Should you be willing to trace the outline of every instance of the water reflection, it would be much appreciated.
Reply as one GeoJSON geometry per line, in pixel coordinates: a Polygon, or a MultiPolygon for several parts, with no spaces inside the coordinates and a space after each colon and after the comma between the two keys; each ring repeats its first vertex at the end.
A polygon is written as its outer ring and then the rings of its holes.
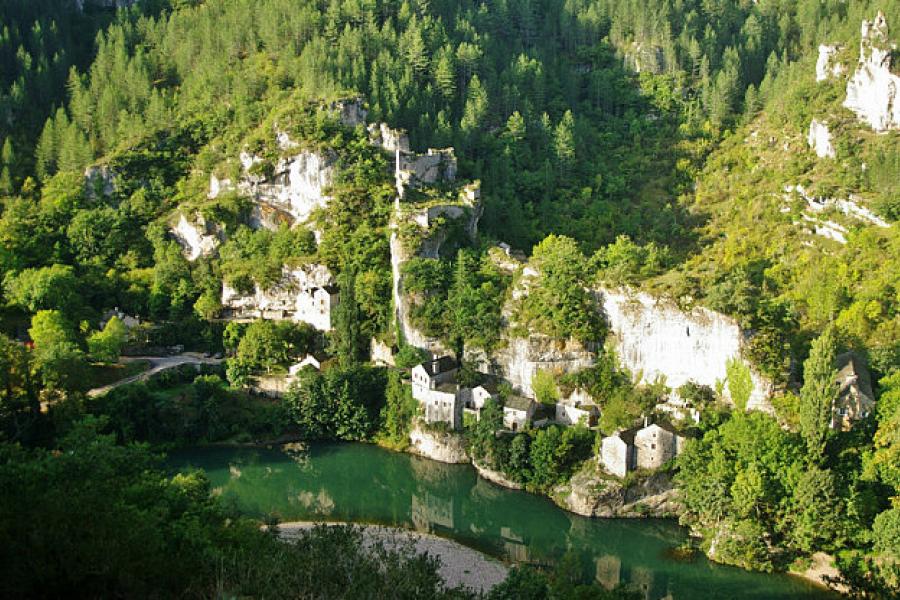
{"type": "Polygon", "coordinates": [[[317,445],[287,454],[278,450],[200,449],[172,456],[171,462],[181,468],[191,465],[206,469],[220,498],[240,511],[256,516],[274,514],[283,520],[326,520],[390,524],[446,536],[509,561],[551,566],[569,550],[580,560],[584,578],[611,589],[624,583],[640,591],[645,600],[709,598],[822,598],[822,593],[800,581],[782,576],[759,575],[713,564],[701,558],[691,561],[674,561],[666,555],[685,540],[685,532],[672,522],[659,520],[591,520],[562,511],[544,498],[500,488],[477,477],[471,467],[444,464],[403,454],[390,453],[371,446],[345,445],[317,445]]]}

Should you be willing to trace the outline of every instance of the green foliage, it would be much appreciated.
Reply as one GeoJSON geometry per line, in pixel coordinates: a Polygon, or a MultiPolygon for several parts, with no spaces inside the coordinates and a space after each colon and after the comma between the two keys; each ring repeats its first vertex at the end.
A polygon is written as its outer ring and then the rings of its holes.
{"type": "Polygon", "coordinates": [[[809,357],[804,364],[804,382],[800,395],[800,430],[806,442],[811,463],[819,463],[824,457],[825,447],[831,424],[834,405],[838,391],[835,384],[837,372],[835,366],[836,343],[833,330],[829,328],[817,339],[813,342],[809,357]]]}
{"type": "Polygon", "coordinates": [[[382,433],[393,447],[405,447],[409,442],[409,436],[412,420],[415,416],[418,406],[412,395],[411,387],[403,383],[399,373],[395,371],[388,371],[387,384],[385,391],[385,405],[381,410],[382,433]]]}
{"type": "Polygon", "coordinates": [[[428,358],[428,353],[423,350],[407,344],[401,347],[394,357],[397,368],[406,369],[410,369],[423,362],[428,358]]]}
{"type": "Polygon", "coordinates": [[[39,369],[42,381],[47,387],[65,390],[75,390],[83,388],[86,383],[86,362],[84,354],[77,344],[74,332],[71,326],[59,311],[51,310],[41,310],[34,315],[28,333],[34,343],[34,365],[39,369]]]}
{"type": "Polygon", "coordinates": [[[534,248],[531,263],[539,273],[537,282],[522,299],[517,314],[517,324],[521,327],[541,332],[557,339],[574,338],[584,343],[594,343],[603,338],[603,328],[593,297],[585,288],[587,282],[586,261],[573,238],[550,235],[534,248]]]}
{"type": "Polygon", "coordinates": [[[268,289],[282,278],[282,267],[291,261],[312,255],[315,251],[315,242],[310,231],[302,228],[292,229],[284,225],[275,232],[265,229],[252,230],[245,226],[241,226],[220,250],[222,275],[226,283],[243,292],[252,292],[255,284],[264,289],[268,289]]]}
{"type": "Polygon", "coordinates": [[[882,379],[879,384],[883,390],[877,405],[878,427],[873,440],[875,449],[871,457],[871,464],[881,481],[892,488],[896,493],[900,493],[900,371],[896,371],[891,375],[882,379]]]}
{"type": "Polygon", "coordinates": [[[117,316],[112,316],[105,325],[102,331],[98,331],[91,334],[87,340],[88,347],[91,357],[100,362],[112,363],[117,362],[123,346],[127,340],[128,334],[127,328],[117,316]]]}
{"type": "Polygon", "coordinates": [[[750,398],[753,391],[753,384],[750,369],[743,361],[738,358],[730,358],[726,363],[726,373],[728,389],[730,397],[736,408],[740,412],[745,412],[750,398]]]}
{"type": "Polygon", "coordinates": [[[88,596],[171,597],[220,594],[275,598],[344,596],[350,588],[356,597],[373,597],[389,589],[395,598],[471,598],[470,593],[447,590],[437,573],[437,561],[421,555],[364,546],[360,531],[349,527],[322,527],[301,533],[296,543],[286,544],[259,528],[258,523],[229,513],[212,493],[208,479],[200,472],[166,476],[157,457],[140,445],[117,446],[109,436],[97,435],[104,422],[91,420],[80,423],[53,449],[28,450],[8,444],[0,445],[0,538],[5,590],[16,597],[57,596],[76,588],[88,596]],[[40,575],[33,565],[44,565],[40,575]]]}
{"type": "Polygon", "coordinates": [[[547,370],[538,369],[532,377],[531,383],[535,398],[540,403],[553,406],[559,399],[559,391],[553,373],[547,370]]]}
{"type": "Polygon", "coordinates": [[[656,242],[651,242],[644,246],[637,245],[626,235],[619,235],[614,242],[598,250],[591,259],[591,266],[598,271],[598,278],[606,283],[616,286],[631,284],[643,279],[662,273],[670,261],[669,250],[664,246],[657,246],[656,242]]]}
{"type": "MultiPolygon", "coordinates": [[[[362,441],[371,439],[379,426],[380,413],[386,404],[385,394],[386,386],[384,370],[361,366],[350,368],[331,368],[322,373],[312,370],[302,370],[297,382],[288,392],[284,400],[290,411],[294,422],[305,439],[335,439],[362,441]]],[[[395,435],[402,427],[402,414],[394,413],[395,435]]],[[[406,410],[396,405],[404,403],[396,394],[392,399],[392,409],[406,410]]]]}
{"type": "Polygon", "coordinates": [[[79,287],[79,282],[73,267],[57,264],[51,266],[37,269],[27,269],[15,275],[11,275],[5,280],[6,293],[10,299],[32,313],[42,310],[58,310],[70,315],[80,306],[79,287]]]}
{"type": "Polygon", "coordinates": [[[234,358],[229,360],[239,363],[251,372],[262,370],[269,372],[278,365],[285,365],[295,358],[305,355],[313,350],[317,334],[312,327],[304,323],[295,323],[283,321],[256,320],[244,329],[237,346],[234,358]]]}

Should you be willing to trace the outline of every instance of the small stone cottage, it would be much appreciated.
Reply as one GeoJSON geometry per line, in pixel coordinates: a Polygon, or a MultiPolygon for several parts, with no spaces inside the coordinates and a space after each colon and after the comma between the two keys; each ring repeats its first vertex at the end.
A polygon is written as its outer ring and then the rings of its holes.
{"type": "Polygon", "coordinates": [[[522,429],[527,425],[531,423],[537,408],[537,403],[532,399],[515,395],[511,395],[506,400],[503,409],[503,423],[505,428],[514,432],[522,429]]]}
{"type": "Polygon", "coordinates": [[[832,428],[846,431],[852,428],[854,422],[866,418],[874,411],[875,401],[869,372],[862,360],[854,352],[848,352],[838,356],[836,360],[838,372],[836,379],[838,394],[834,404],[832,423],[832,428]]]}

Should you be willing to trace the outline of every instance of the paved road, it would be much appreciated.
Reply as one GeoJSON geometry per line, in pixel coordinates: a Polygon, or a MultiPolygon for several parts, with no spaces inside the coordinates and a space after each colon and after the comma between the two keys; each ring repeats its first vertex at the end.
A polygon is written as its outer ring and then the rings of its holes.
{"type": "Polygon", "coordinates": [[[185,364],[220,364],[222,359],[209,358],[195,353],[184,353],[179,355],[159,357],[160,356],[124,357],[120,361],[124,363],[140,361],[147,361],[151,363],[151,368],[138,374],[101,387],[95,388],[88,391],[88,397],[96,397],[104,394],[115,388],[139,381],[143,381],[162,371],[185,364]]]}

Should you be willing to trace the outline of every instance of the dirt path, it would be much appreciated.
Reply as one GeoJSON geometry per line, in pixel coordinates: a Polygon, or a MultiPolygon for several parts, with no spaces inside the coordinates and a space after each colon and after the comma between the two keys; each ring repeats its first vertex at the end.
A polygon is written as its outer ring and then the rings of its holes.
{"type": "Polygon", "coordinates": [[[193,353],[184,353],[179,355],[159,357],[148,356],[132,357],[122,357],[121,362],[126,363],[140,361],[148,361],[152,367],[136,375],[125,378],[107,385],[92,389],[87,393],[90,398],[100,396],[118,387],[139,381],[144,381],[162,371],[186,364],[220,364],[222,359],[209,358],[193,353]]]}

